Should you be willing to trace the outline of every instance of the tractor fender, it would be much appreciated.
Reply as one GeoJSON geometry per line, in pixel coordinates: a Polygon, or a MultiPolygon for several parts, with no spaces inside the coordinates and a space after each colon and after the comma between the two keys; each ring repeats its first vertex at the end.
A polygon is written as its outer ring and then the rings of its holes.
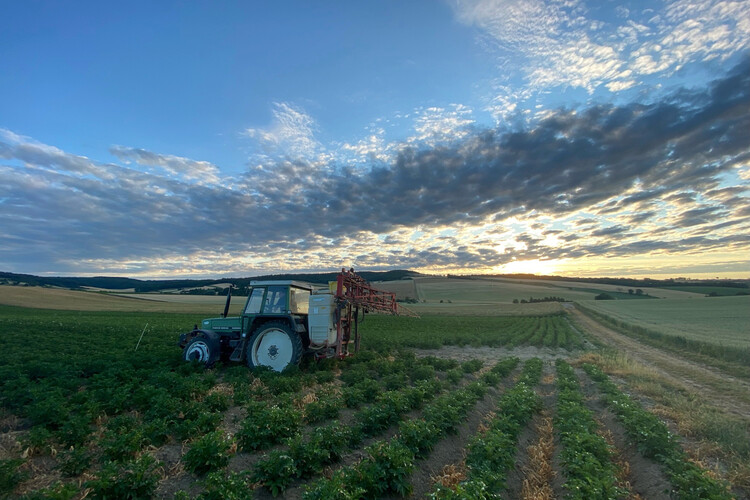
{"type": "Polygon", "coordinates": [[[254,332],[263,327],[266,323],[273,322],[281,322],[288,325],[292,330],[292,331],[296,331],[296,322],[289,318],[290,317],[281,316],[279,317],[263,317],[257,318],[253,321],[248,329],[248,340],[254,332]]]}
{"type": "Polygon", "coordinates": [[[220,339],[220,335],[212,330],[197,330],[195,336],[202,335],[212,340],[219,341],[220,339]]]}
{"type": "Polygon", "coordinates": [[[220,336],[215,332],[211,330],[200,330],[196,329],[186,334],[181,334],[180,337],[179,345],[184,348],[186,344],[196,337],[201,336],[218,346],[220,342],[220,336]]]}

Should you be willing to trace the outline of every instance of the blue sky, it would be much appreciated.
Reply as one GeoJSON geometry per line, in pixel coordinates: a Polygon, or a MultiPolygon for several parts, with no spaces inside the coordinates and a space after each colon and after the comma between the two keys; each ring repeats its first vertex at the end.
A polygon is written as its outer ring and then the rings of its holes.
{"type": "Polygon", "coordinates": [[[750,186],[750,7],[743,1],[693,0],[622,2],[473,0],[389,2],[21,2],[4,4],[0,33],[0,270],[41,274],[160,276],[240,276],[285,271],[410,268],[427,272],[529,272],[580,275],[683,276],[750,276],[750,215],[747,191],[750,186]]]}

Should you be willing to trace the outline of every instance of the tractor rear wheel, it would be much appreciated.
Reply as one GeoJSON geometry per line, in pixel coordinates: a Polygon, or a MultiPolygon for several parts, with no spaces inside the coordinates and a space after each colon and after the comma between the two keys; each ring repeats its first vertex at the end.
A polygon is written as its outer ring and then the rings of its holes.
{"type": "Polygon", "coordinates": [[[220,351],[220,347],[218,342],[210,338],[203,335],[199,335],[190,340],[183,351],[183,359],[188,362],[195,361],[202,363],[207,367],[211,366],[219,359],[220,351]]]}
{"type": "Polygon", "coordinates": [[[247,365],[251,368],[265,366],[269,367],[275,371],[280,372],[289,366],[298,364],[302,354],[303,348],[300,336],[290,328],[287,323],[276,321],[271,321],[260,326],[251,336],[246,354],[247,365]]]}

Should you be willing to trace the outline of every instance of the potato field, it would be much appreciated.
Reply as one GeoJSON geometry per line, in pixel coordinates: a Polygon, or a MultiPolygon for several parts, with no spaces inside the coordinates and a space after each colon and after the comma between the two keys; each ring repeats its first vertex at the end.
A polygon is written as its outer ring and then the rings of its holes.
{"type": "Polygon", "coordinates": [[[429,498],[434,499],[514,499],[747,498],[750,485],[748,423],[741,397],[736,399],[738,412],[723,413],[692,398],[691,393],[658,372],[658,367],[639,364],[591,333],[581,321],[566,313],[515,316],[439,315],[416,318],[369,315],[361,325],[362,351],[342,361],[305,359],[300,367],[280,373],[249,369],[243,364],[218,364],[210,369],[182,361],[175,339],[205,315],[184,313],[50,310],[0,306],[0,353],[0,498],[51,499],[173,498],[225,499],[278,498],[311,499],[429,498]],[[680,409],[678,397],[686,398],[693,414],[713,418],[714,426],[694,424],[680,409]]]}

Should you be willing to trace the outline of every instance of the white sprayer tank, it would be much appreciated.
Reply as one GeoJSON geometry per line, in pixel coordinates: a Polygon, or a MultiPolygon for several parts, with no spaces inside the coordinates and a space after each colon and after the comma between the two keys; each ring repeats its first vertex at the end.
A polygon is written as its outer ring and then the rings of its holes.
{"type": "Polygon", "coordinates": [[[321,347],[327,345],[331,345],[335,343],[337,334],[334,321],[335,305],[335,300],[333,295],[329,293],[311,294],[309,300],[308,321],[310,342],[312,347],[321,347]]]}

